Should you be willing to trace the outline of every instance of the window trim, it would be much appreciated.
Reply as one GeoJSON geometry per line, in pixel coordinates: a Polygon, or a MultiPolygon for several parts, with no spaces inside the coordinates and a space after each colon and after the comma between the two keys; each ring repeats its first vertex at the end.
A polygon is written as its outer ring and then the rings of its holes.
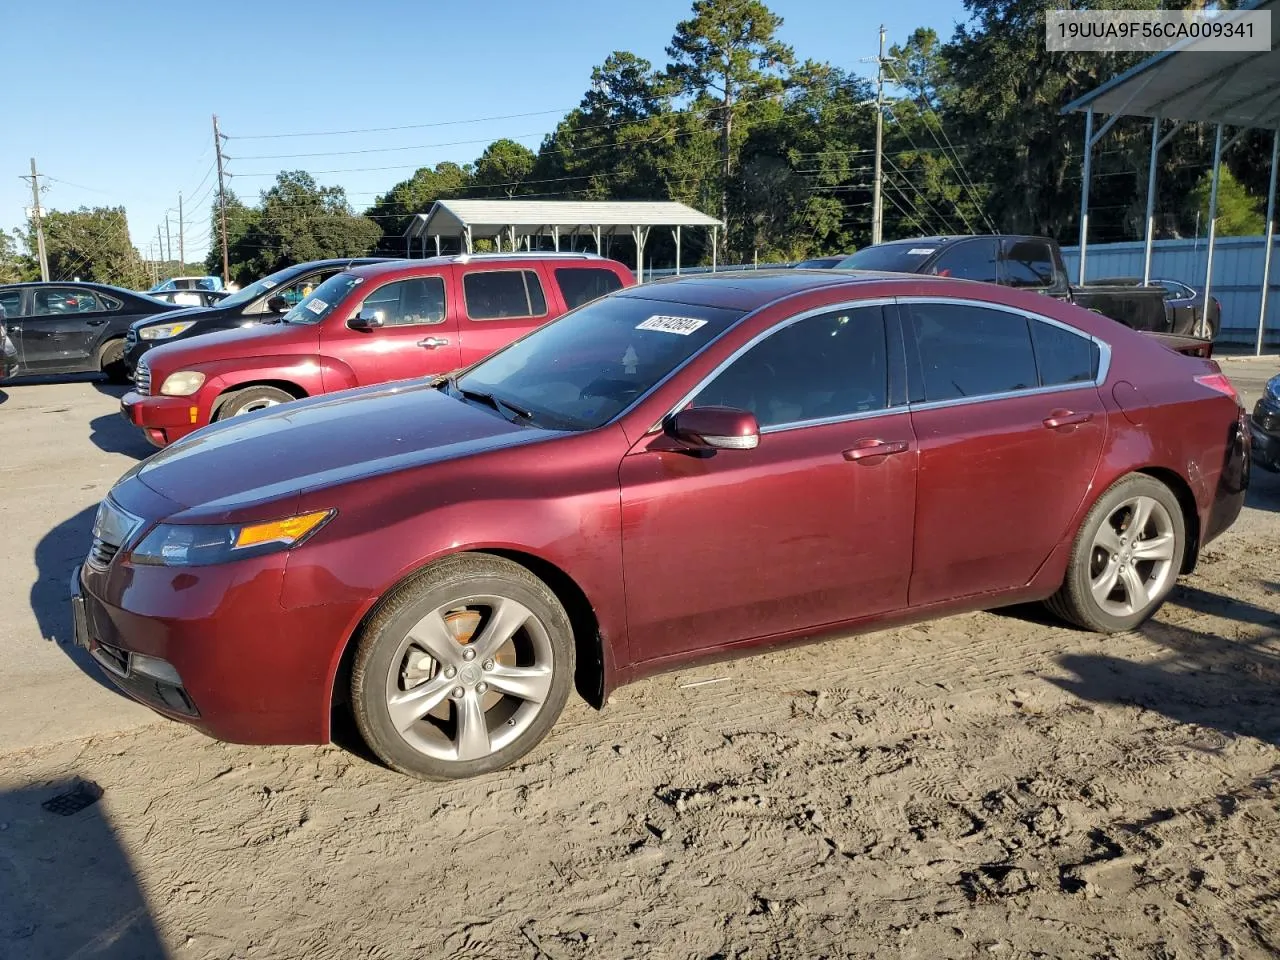
{"type": "MultiPolygon", "coordinates": [[[[460,278],[462,290],[462,304],[467,320],[478,323],[518,321],[528,319],[539,319],[550,315],[551,309],[546,293],[546,286],[538,270],[527,267],[516,267],[499,269],[472,269],[463,271],[460,278]],[[500,273],[514,273],[522,275],[532,273],[537,277],[545,308],[541,314],[529,313],[517,316],[481,317],[472,317],[466,289],[466,281],[468,277],[478,275],[490,275],[500,273]]],[[[531,308],[531,300],[527,279],[523,279],[527,306],[531,308]]]]}
{"type": "MultiPolygon", "coordinates": [[[[736,349],[703,378],[646,431],[645,436],[661,432],[664,423],[683,408],[729,366],[756,345],[775,333],[803,320],[832,313],[864,307],[878,307],[881,311],[882,326],[886,340],[886,363],[891,364],[893,355],[887,339],[891,334],[886,308],[895,305],[897,299],[890,297],[879,297],[838,302],[802,312],[770,326],[736,349]]],[[[909,406],[907,402],[895,404],[892,397],[893,370],[887,370],[887,406],[878,410],[800,421],[794,421],[759,428],[760,435],[776,433],[790,430],[867,419],[906,412],[909,406]]],[[[709,349],[715,341],[711,341],[703,349],[709,349]]]]}
{"type": "Polygon", "coordinates": [[[427,274],[422,276],[401,277],[397,279],[393,279],[368,291],[359,301],[356,307],[357,314],[362,310],[369,297],[393,285],[414,280],[436,280],[440,282],[443,294],[444,312],[439,320],[391,324],[378,328],[376,332],[392,331],[403,328],[430,326],[437,326],[445,323],[449,320],[448,284],[443,274],[427,274]]]}
{"type": "MultiPolygon", "coordinates": [[[[900,307],[908,307],[911,303],[946,304],[995,310],[1017,315],[1028,321],[1047,323],[1095,344],[1099,350],[1098,372],[1093,380],[1021,389],[934,401],[911,401],[909,393],[906,406],[913,411],[926,411],[1014,397],[1045,395],[1087,388],[1099,388],[1104,384],[1109,373],[1112,350],[1109,343],[1095,336],[1056,319],[1021,308],[986,301],[957,297],[908,296],[894,299],[900,307]]],[[[911,340],[914,356],[908,360],[908,383],[910,386],[912,359],[918,365],[920,361],[918,342],[904,315],[903,335],[911,340]]],[[[1028,329],[1029,340],[1034,354],[1034,338],[1028,329]]]]}

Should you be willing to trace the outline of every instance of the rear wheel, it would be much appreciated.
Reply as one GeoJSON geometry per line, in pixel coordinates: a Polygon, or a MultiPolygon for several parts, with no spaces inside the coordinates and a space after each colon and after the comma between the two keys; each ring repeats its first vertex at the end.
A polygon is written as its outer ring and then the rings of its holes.
{"type": "Polygon", "coordinates": [[[1157,611],[1174,586],[1186,551],[1186,529],[1181,507],[1171,490],[1157,479],[1141,474],[1131,474],[1114,483],[1099,499],[1086,518],[1076,538],[1063,585],[1046,604],[1056,615],[1087,629],[1107,634],[1134,629],[1157,611]]]}
{"type": "Polygon", "coordinates": [[[254,412],[292,401],[297,398],[287,392],[278,388],[266,386],[253,386],[229,393],[218,407],[213,420],[218,421],[232,417],[254,412]]]}
{"type": "Polygon", "coordinates": [[[125,352],[125,344],[123,339],[113,339],[102,345],[99,351],[99,368],[112,384],[126,384],[130,382],[130,378],[124,356],[125,352]]]}
{"type": "Polygon", "coordinates": [[[552,728],[569,696],[575,667],[575,650],[571,625],[563,606],[547,585],[516,563],[497,557],[466,554],[445,558],[388,596],[360,636],[352,672],[352,701],[357,725],[368,746],[392,769],[421,779],[442,780],[474,776],[503,768],[532,750],[552,728]]]}

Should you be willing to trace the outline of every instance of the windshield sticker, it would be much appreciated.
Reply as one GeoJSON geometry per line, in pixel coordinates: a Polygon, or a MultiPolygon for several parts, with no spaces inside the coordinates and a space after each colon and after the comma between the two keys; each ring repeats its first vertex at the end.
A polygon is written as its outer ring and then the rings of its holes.
{"type": "Polygon", "coordinates": [[[277,284],[275,281],[265,278],[260,281],[264,288],[268,290],[276,286],[277,284]]]}
{"type": "Polygon", "coordinates": [[[306,308],[315,314],[320,315],[329,305],[324,301],[318,298],[313,298],[306,304],[306,308]]]}
{"type": "Polygon", "coordinates": [[[626,374],[634,374],[637,372],[638,356],[632,345],[629,345],[622,359],[622,363],[626,374]]]}
{"type": "Polygon", "coordinates": [[[908,255],[928,255],[933,254],[936,250],[936,248],[912,248],[908,251],[908,255]]]}
{"type": "Polygon", "coordinates": [[[684,317],[659,315],[655,315],[637,325],[636,330],[650,330],[687,336],[706,325],[706,320],[684,317]]]}

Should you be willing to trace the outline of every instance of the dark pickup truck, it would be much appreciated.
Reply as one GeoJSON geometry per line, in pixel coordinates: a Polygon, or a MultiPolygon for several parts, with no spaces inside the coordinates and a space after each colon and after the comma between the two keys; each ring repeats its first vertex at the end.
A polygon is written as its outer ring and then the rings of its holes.
{"type": "Polygon", "coordinates": [[[1130,283],[1070,285],[1059,245],[1049,238],[1013,235],[931,236],[869,245],[843,259],[835,269],[883,270],[969,279],[1028,289],[1059,299],[1075,303],[1141,331],[1164,334],[1173,334],[1162,288],[1136,286],[1130,283]]]}

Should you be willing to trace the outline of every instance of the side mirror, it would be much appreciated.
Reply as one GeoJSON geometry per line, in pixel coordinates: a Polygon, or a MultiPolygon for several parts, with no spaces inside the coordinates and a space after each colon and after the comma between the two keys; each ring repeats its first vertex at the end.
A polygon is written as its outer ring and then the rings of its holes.
{"type": "Polygon", "coordinates": [[[708,406],[681,410],[671,417],[667,425],[667,433],[682,444],[697,449],[718,449],[743,450],[757,448],[759,441],[759,427],[756,417],[750,412],[730,407],[708,406]]]}
{"type": "Polygon", "coordinates": [[[348,321],[348,325],[351,329],[359,331],[366,331],[381,328],[384,324],[382,311],[370,307],[366,307],[361,309],[357,315],[348,321]]]}
{"type": "Polygon", "coordinates": [[[276,294],[272,296],[268,299],[266,304],[268,311],[275,313],[286,313],[292,308],[289,302],[284,296],[276,294]]]}

